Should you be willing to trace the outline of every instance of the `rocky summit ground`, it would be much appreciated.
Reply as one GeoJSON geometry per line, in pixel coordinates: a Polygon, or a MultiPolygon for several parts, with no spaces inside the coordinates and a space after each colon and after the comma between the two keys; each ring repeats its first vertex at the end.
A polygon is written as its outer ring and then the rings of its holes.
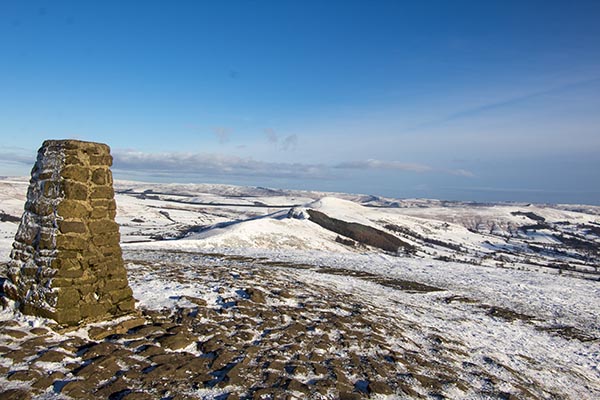
{"type": "Polygon", "coordinates": [[[24,316],[5,308],[0,328],[0,399],[85,398],[132,399],[343,398],[482,398],[499,399],[592,397],[600,392],[598,382],[591,376],[548,355],[548,363],[544,366],[533,353],[515,351],[512,342],[536,340],[535,335],[552,338],[552,345],[586,346],[598,341],[575,328],[545,332],[535,318],[463,296],[454,291],[412,281],[381,277],[333,266],[273,261],[258,257],[176,252],[125,251],[130,282],[138,301],[138,316],[64,331],[48,325],[47,321],[24,316]],[[502,354],[484,345],[478,347],[477,329],[456,329],[456,324],[476,327],[498,341],[502,354]],[[531,338],[504,338],[516,326],[531,338]],[[471,316],[457,317],[456,311],[469,307],[471,316]],[[448,330],[435,321],[446,318],[448,330]]]}

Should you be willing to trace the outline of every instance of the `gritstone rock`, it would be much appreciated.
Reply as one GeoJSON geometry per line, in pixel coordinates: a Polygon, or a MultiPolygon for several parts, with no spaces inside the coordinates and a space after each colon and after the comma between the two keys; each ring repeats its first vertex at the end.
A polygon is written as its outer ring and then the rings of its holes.
{"type": "Polygon", "coordinates": [[[110,168],[112,161],[109,147],[105,144],[68,140],[48,140],[43,143],[32,171],[25,209],[13,246],[5,291],[17,301],[22,312],[53,319],[62,325],[75,325],[83,321],[101,320],[130,313],[134,310],[134,302],[124,266],[119,241],[119,228],[115,220],[116,208],[110,168]]]}

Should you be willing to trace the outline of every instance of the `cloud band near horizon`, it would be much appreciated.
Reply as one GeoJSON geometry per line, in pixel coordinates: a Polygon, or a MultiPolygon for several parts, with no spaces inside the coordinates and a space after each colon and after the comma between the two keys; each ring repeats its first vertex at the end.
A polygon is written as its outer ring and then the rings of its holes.
{"type": "MultiPolygon", "coordinates": [[[[183,176],[193,174],[213,176],[260,177],[296,179],[333,179],[337,177],[338,171],[349,170],[368,170],[391,171],[420,174],[426,173],[441,174],[447,174],[466,177],[473,177],[474,173],[464,170],[440,169],[425,164],[371,159],[355,161],[346,161],[331,165],[324,164],[289,162],[275,162],[256,160],[250,157],[241,157],[221,154],[173,152],[153,153],[131,150],[125,150],[115,149],[113,153],[114,163],[113,167],[116,171],[159,174],[163,176],[183,176]]],[[[0,161],[29,165],[33,165],[36,157],[24,151],[6,151],[0,153],[0,161]]]]}
{"type": "Polygon", "coordinates": [[[114,168],[118,170],[158,172],[164,174],[200,174],[226,176],[257,176],[276,178],[320,179],[329,179],[334,178],[337,170],[380,170],[397,171],[420,174],[427,173],[447,174],[468,177],[474,177],[473,173],[464,169],[456,170],[435,168],[428,165],[395,161],[385,161],[372,159],[361,161],[350,161],[338,163],[334,165],[318,164],[274,162],[256,160],[252,158],[239,157],[220,154],[174,152],[170,153],[148,153],[136,151],[126,151],[116,150],[113,155],[114,159],[114,168]]]}

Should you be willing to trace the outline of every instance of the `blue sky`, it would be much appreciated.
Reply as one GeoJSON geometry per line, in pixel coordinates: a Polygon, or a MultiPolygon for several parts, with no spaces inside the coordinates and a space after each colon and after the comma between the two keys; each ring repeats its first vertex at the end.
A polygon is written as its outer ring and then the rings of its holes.
{"type": "Polygon", "coordinates": [[[0,175],[27,175],[42,140],[49,138],[75,138],[109,143],[115,158],[115,177],[153,181],[210,182],[369,193],[397,197],[428,197],[465,200],[600,203],[600,1],[413,1],[281,1],[199,2],[133,1],[69,2],[2,1],[0,11],[0,175]]]}

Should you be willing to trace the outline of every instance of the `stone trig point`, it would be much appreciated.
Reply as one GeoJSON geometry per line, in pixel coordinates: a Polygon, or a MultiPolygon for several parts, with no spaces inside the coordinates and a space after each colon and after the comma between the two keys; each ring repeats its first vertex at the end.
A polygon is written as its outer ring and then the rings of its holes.
{"type": "Polygon", "coordinates": [[[48,140],[43,143],[32,171],[24,213],[13,244],[6,291],[17,301],[22,312],[53,319],[62,325],[74,325],[84,321],[100,320],[130,313],[134,310],[134,300],[128,283],[120,246],[119,228],[115,221],[116,208],[110,168],[112,161],[109,147],[104,144],[71,140],[48,140]]]}

